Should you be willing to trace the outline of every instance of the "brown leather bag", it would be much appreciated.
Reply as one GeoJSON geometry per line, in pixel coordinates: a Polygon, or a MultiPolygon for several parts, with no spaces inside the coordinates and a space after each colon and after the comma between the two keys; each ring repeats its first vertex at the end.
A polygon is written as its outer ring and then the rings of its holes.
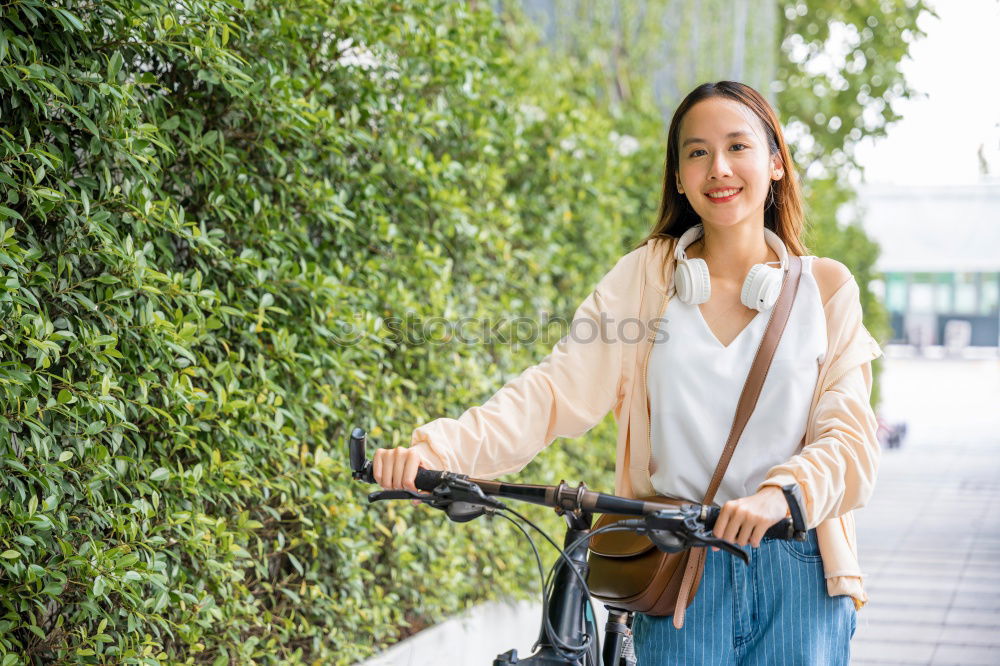
{"type": "MultiPolygon", "coordinates": [[[[593,536],[590,541],[588,585],[593,596],[609,606],[656,616],[674,615],[674,626],[679,629],[683,626],[685,610],[694,598],[702,575],[706,551],[704,547],[692,548],[675,554],[659,551],[648,537],[629,531],[612,531],[593,536]]],[[[789,263],[780,294],[773,308],[763,337],[752,364],[739,401],[730,434],[702,504],[711,504],[724,475],[743,430],[755,406],[775,352],[791,311],[801,273],[801,258],[790,254],[789,263]]],[[[604,514],[597,521],[592,531],[635,516],[604,514]]],[[[644,498],[675,505],[692,502],[658,495],[644,498]]]]}

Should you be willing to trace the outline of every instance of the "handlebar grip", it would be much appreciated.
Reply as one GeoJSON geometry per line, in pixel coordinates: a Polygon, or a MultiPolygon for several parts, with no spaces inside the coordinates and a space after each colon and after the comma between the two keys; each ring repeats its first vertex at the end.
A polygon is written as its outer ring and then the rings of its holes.
{"type": "MultiPolygon", "coordinates": [[[[765,538],[773,538],[790,539],[793,532],[792,527],[792,519],[787,517],[768,528],[764,535],[765,538]]],[[[712,530],[716,522],[721,511],[720,507],[710,507],[707,514],[705,523],[707,530],[712,530]]]]}
{"type": "Polygon", "coordinates": [[[427,470],[423,468],[418,468],[414,481],[414,485],[419,489],[428,492],[433,491],[441,482],[444,472],[441,471],[427,470]]]}
{"type": "Polygon", "coordinates": [[[765,533],[764,538],[773,538],[790,539],[793,532],[792,527],[792,518],[786,517],[774,525],[771,526],[765,533]]]}

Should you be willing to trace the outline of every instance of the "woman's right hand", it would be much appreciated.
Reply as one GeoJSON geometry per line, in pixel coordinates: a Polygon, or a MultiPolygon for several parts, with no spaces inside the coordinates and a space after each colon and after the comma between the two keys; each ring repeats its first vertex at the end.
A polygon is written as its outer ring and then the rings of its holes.
{"type": "MultiPolygon", "coordinates": [[[[398,489],[403,489],[415,492],[423,492],[415,487],[414,482],[418,468],[431,469],[430,465],[420,454],[418,450],[408,447],[398,447],[391,449],[376,449],[373,459],[373,475],[377,483],[387,490],[398,489]]],[[[420,504],[420,500],[411,500],[414,505],[420,504]]]]}

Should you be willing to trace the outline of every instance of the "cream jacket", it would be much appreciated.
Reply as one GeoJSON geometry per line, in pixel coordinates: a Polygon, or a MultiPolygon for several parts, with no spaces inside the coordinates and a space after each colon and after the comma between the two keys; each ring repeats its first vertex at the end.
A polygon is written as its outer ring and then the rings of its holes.
{"type": "MultiPolygon", "coordinates": [[[[485,404],[467,409],[458,419],[439,418],[415,429],[410,442],[433,467],[488,480],[520,470],[557,437],[579,437],[613,411],[618,426],[615,489],[616,495],[639,497],[657,494],[650,482],[650,433],[646,373],[657,322],[672,295],[674,238],[654,239],[623,256],[575,311],[571,332],[562,338],[547,356],[504,385],[485,404]]],[[[875,416],[869,402],[872,383],[871,361],[883,354],[878,344],[863,325],[859,286],[853,277],[837,289],[825,304],[828,344],[811,401],[804,446],[799,453],[769,471],[760,487],[797,482],[803,491],[808,528],[816,527],[829,595],[851,595],[858,610],[867,602],[857,555],[853,510],[864,506],[873,492],[880,455],[875,416]]]]}

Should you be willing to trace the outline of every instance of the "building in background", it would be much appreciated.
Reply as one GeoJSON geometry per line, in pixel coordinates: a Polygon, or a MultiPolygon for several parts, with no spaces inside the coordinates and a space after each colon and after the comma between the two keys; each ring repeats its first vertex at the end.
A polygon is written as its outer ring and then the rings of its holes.
{"type": "Polygon", "coordinates": [[[890,312],[894,342],[918,346],[940,345],[953,351],[967,346],[1000,347],[1000,178],[985,176],[980,184],[964,186],[921,187],[890,185],[864,185],[858,191],[862,223],[867,234],[881,246],[881,253],[876,268],[883,273],[883,281],[871,284],[890,312]]]}

